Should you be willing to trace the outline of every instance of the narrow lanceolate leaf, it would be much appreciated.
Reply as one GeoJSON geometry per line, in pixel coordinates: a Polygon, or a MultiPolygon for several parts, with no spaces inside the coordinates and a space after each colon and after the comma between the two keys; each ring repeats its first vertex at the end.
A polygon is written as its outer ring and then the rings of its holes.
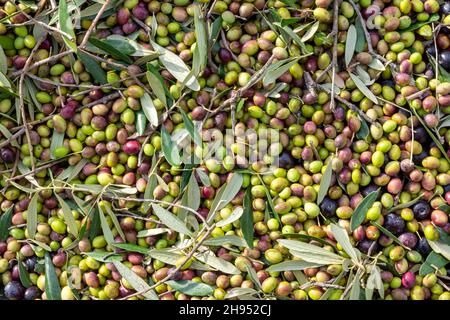
{"type": "Polygon", "coordinates": [[[268,272],[274,272],[293,271],[299,271],[304,270],[308,268],[316,268],[322,266],[322,264],[305,261],[296,260],[292,260],[290,261],[286,261],[276,264],[272,265],[268,268],[265,270],[268,272]]]}
{"type": "Polygon", "coordinates": [[[381,298],[384,298],[384,288],[381,276],[380,270],[378,266],[373,266],[371,270],[371,272],[368,278],[366,283],[365,294],[366,300],[371,300],[375,289],[379,291],[378,292],[381,298]]]}
{"type": "Polygon", "coordinates": [[[167,102],[165,93],[163,85],[160,80],[153,72],[149,70],[149,71],[146,72],[146,76],[150,87],[157,98],[166,106],[167,106],[167,102]]]}
{"type": "Polygon", "coordinates": [[[4,241],[8,238],[9,232],[9,228],[11,225],[11,221],[13,213],[14,207],[14,206],[9,207],[4,214],[0,217],[0,241],[4,241]]]}
{"type": "Polygon", "coordinates": [[[192,209],[193,210],[197,210],[200,206],[200,189],[194,174],[192,174],[189,180],[187,188],[188,188],[186,193],[187,195],[187,201],[188,207],[192,209]]]}
{"type": "Polygon", "coordinates": [[[136,130],[139,135],[143,135],[145,131],[147,123],[147,118],[143,111],[141,110],[140,110],[136,112],[136,130]]]}
{"type": "Polygon", "coordinates": [[[181,220],[172,213],[167,210],[156,204],[152,204],[152,207],[155,214],[161,221],[161,222],[169,228],[173,230],[182,234],[192,236],[192,233],[181,220]]]}
{"type": "Polygon", "coordinates": [[[205,240],[203,244],[209,246],[216,246],[233,245],[239,247],[248,247],[247,242],[246,244],[245,240],[240,237],[233,235],[230,235],[226,236],[222,236],[205,240]]]}
{"type": "Polygon", "coordinates": [[[369,129],[367,122],[362,118],[360,118],[361,124],[361,126],[359,130],[356,134],[356,137],[359,139],[363,140],[367,139],[368,136],[370,132],[369,129]]]}
{"type": "Polygon", "coordinates": [[[60,29],[63,31],[67,34],[71,36],[71,39],[63,35],[62,36],[63,39],[65,43],[71,50],[75,51],[77,50],[77,46],[74,40],[75,38],[75,34],[73,28],[73,26],[70,14],[69,14],[66,0],[60,0],[59,3],[59,12],[58,10],[60,29]]]}
{"type": "Polygon", "coordinates": [[[97,261],[104,262],[104,263],[116,261],[122,261],[122,256],[118,254],[116,254],[112,252],[94,251],[95,252],[90,252],[82,253],[85,255],[92,258],[97,261]]]}
{"type": "Polygon", "coordinates": [[[110,228],[107,221],[102,209],[99,205],[98,208],[98,214],[102,231],[106,241],[107,241],[108,244],[112,245],[114,242],[114,237],[110,228]]]}
{"type": "Polygon", "coordinates": [[[281,76],[286,72],[298,61],[298,57],[294,59],[290,58],[288,59],[282,60],[275,63],[269,66],[263,79],[263,85],[266,86],[271,84],[274,82],[281,76]]]}
{"type": "Polygon", "coordinates": [[[89,41],[90,43],[108,54],[114,59],[123,61],[129,64],[133,63],[133,62],[130,57],[126,55],[122,52],[110,44],[104,41],[94,38],[90,38],[89,41]]]}
{"type": "Polygon", "coordinates": [[[45,254],[45,291],[47,300],[61,300],[61,288],[59,282],[59,280],[54,267],[51,256],[47,251],[45,254]]]}
{"type": "Polygon", "coordinates": [[[168,132],[164,126],[163,127],[162,125],[161,130],[162,150],[164,154],[166,160],[173,166],[177,166],[181,164],[181,161],[178,149],[174,143],[172,142],[170,134],[168,132]]]}
{"type": "Polygon", "coordinates": [[[178,281],[170,280],[166,282],[171,288],[182,293],[192,296],[207,296],[211,295],[214,291],[214,288],[207,284],[190,280],[180,280],[178,281]]]}
{"type": "Polygon", "coordinates": [[[112,246],[130,252],[136,252],[144,254],[148,254],[149,250],[148,248],[145,248],[137,245],[124,243],[113,243],[112,246]]]}
{"type": "Polygon", "coordinates": [[[199,130],[195,128],[194,124],[192,121],[184,111],[180,108],[179,110],[182,116],[184,125],[186,129],[189,133],[194,142],[197,146],[202,146],[202,140],[200,136],[199,130]]]}
{"type": "Polygon", "coordinates": [[[218,16],[214,21],[209,29],[210,30],[209,39],[211,48],[214,45],[218,38],[218,36],[222,27],[222,20],[223,20],[221,16],[218,16]]]}
{"type": "Polygon", "coordinates": [[[421,194],[414,199],[405,203],[402,203],[389,209],[388,212],[394,212],[397,210],[403,209],[404,208],[408,208],[412,206],[420,200],[424,195],[422,192],[421,194]]]}
{"type": "Polygon", "coordinates": [[[261,289],[261,283],[255,270],[251,264],[249,263],[245,265],[246,269],[247,272],[250,279],[255,285],[257,288],[261,289]]]}
{"type": "Polygon", "coordinates": [[[331,230],[336,241],[341,245],[344,250],[351,258],[354,262],[358,262],[359,260],[360,254],[351,244],[348,236],[347,231],[340,227],[335,224],[330,224],[331,230]]]}
{"type": "Polygon", "coordinates": [[[62,146],[63,146],[64,137],[64,133],[60,133],[55,130],[54,129],[52,136],[50,148],[50,155],[52,159],[55,159],[54,152],[56,149],[62,146]]]}
{"type": "Polygon", "coordinates": [[[83,158],[74,166],[70,166],[65,169],[62,173],[58,175],[56,179],[59,180],[65,180],[69,182],[78,176],[78,175],[84,167],[89,161],[88,160],[83,158]]]}
{"type": "Polygon", "coordinates": [[[154,291],[150,289],[150,287],[148,283],[127,267],[122,263],[118,261],[112,261],[117,270],[121,275],[137,292],[146,291],[146,292],[142,294],[146,299],[151,300],[158,300],[158,297],[154,291]]]}
{"type": "Polygon", "coordinates": [[[379,60],[375,58],[373,58],[371,62],[368,66],[373,69],[379,71],[384,71],[385,69],[385,67],[383,63],[379,60]]]}
{"type": "Polygon", "coordinates": [[[438,241],[432,241],[428,240],[428,242],[433,251],[439,254],[440,254],[448,260],[450,260],[450,245],[448,245],[438,241]]]}
{"type": "Polygon", "coordinates": [[[125,235],[116,216],[113,211],[110,207],[106,205],[105,207],[108,214],[110,216],[111,220],[119,235],[123,240],[127,240],[126,239],[125,235]]]}
{"type": "Polygon", "coordinates": [[[411,250],[410,248],[406,246],[392,233],[381,225],[374,221],[371,221],[371,224],[377,227],[380,231],[391,239],[399,245],[403,247],[403,248],[407,250],[411,250]]]}
{"type": "MultiPolygon", "coordinates": [[[[3,136],[7,139],[10,140],[10,138],[12,135],[10,131],[4,126],[1,123],[0,125],[0,131],[3,136]]],[[[12,146],[17,147],[15,148],[20,148],[20,146],[16,140],[15,139],[10,142],[12,146]]]]}
{"type": "Polygon", "coordinates": [[[356,52],[359,52],[357,53],[364,51],[364,49],[366,42],[364,30],[362,25],[360,19],[357,19],[355,25],[357,33],[357,40],[355,48],[356,52]]]}
{"type": "Polygon", "coordinates": [[[354,25],[350,25],[349,30],[348,28],[347,35],[345,49],[345,60],[346,66],[348,66],[352,59],[354,54],[357,41],[357,37],[358,37],[356,28],[354,25]]]}
{"type": "Polygon", "coordinates": [[[367,212],[372,206],[378,197],[379,189],[376,191],[374,191],[369,194],[360,202],[355,210],[352,215],[350,223],[351,230],[354,231],[360,225],[363,223],[366,217],[367,212]]]}
{"type": "Polygon", "coordinates": [[[251,196],[251,188],[247,188],[244,198],[243,203],[244,207],[244,211],[240,219],[240,224],[244,239],[251,248],[253,247],[254,231],[253,214],[251,196]]]}
{"type": "Polygon", "coordinates": [[[138,232],[137,237],[144,237],[153,236],[165,233],[170,231],[170,229],[166,228],[156,228],[154,229],[150,229],[142,230],[138,232]]]}
{"type": "Polygon", "coordinates": [[[5,54],[3,49],[0,45],[0,72],[4,74],[7,74],[7,68],[8,68],[6,55],[5,54]]]}
{"type": "Polygon", "coordinates": [[[244,209],[241,207],[236,207],[233,211],[226,219],[220,220],[220,221],[216,223],[216,226],[220,228],[232,223],[240,219],[244,212],[244,209]]]}
{"type": "Polygon", "coordinates": [[[434,273],[436,270],[441,268],[447,265],[450,261],[441,255],[433,251],[432,250],[428,256],[425,261],[421,266],[419,272],[420,276],[424,276],[430,273],[434,273]]]}
{"type": "Polygon", "coordinates": [[[194,75],[199,75],[203,71],[206,66],[207,62],[208,50],[208,39],[206,31],[205,19],[201,16],[200,7],[199,5],[194,5],[194,23],[196,40],[195,49],[193,55],[193,63],[192,67],[194,71],[194,75]]]}
{"type": "Polygon", "coordinates": [[[243,182],[243,177],[241,173],[235,172],[228,183],[225,183],[220,189],[216,195],[211,206],[211,208],[206,221],[211,222],[214,218],[216,212],[226,206],[230,201],[234,199],[235,195],[239,192],[243,182]]]}
{"type": "Polygon", "coordinates": [[[68,232],[74,236],[74,237],[78,237],[78,227],[76,223],[75,219],[72,214],[72,212],[70,208],[66,202],[56,193],[55,194],[55,195],[61,207],[63,212],[64,220],[68,227],[68,232]]]}
{"type": "Polygon", "coordinates": [[[198,253],[194,254],[195,258],[200,261],[224,273],[229,274],[240,274],[241,272],[231,263],[221,258],[217,257],[210,251],[204,251],[206,252],[198,253]]]}
{"type": "Polygon", "coordinates": [[[330,161],[326,167],[325,171],[320,182],[319,190],[317,198],[317,204],[320,205],[323,200],[328,193],[329,188],[330,188],[332,176],[332,172],[331,159],[330,161]]]}
{"type": "Polygon", "coordinates": [[[30,279],[29,274],[26,269],[22,261],[20,261],[18,262],[19,270],[19,277],[22,284],[25,288],[28,288],[32,286],[33,284],[30,279]]]}
{"type": "Polygon", "coordinates": [[[317,31],[319,27],[320,23],[319,21],[316,21],[308,30],[302,37],[301,39],[304,43],[305,42],[309,40],[314,36],[317,31]]]}
{"type": "Polygon", "coordinates": [[[185,83],[188,88],[194,91],[200,91],[200,86],[195,76],[191,75],[191,71],[189,68],[179,56],[168,50],[160,46],[156,43],[150,39],[151,44],[156,51],[162,55],[159,56],[159,60],[164,67],[179,81],[182,83],[185,83]]]}
{"type": "Polygon", "coordinates": [[[307,261],[312,262],[324,264],[339,264],[343,262],[344,258],[323,248],[310,244],[299,241],[293,240],[279,239],[278,242],[283,246],[289,249],[292,255],[293,255],[307,261]]]}
{"type": "Polygon", "coordinates": [[[349,301],[350,300],[360,300],[361,287],[359,275],[360,275],[360,271],[358,270],[352,282],[352,287],[350,291],[349,301]]]}
{"type": "Polygon", "coordinates": [[[153,101],[148,93],[146,92],[140,99],[142,109],[146,116],[152,126],[157,127],[159,122],[158,120],[158,116],[156,108],[154,105],[153,101]]]}
{"type": "Polygon", "coordinates": [[[36,192],[31,199],[27,211],[27,228],[29,236],[33,239],[35,237],[37,226],[37,215],[38,215],[37,211],[38,193],[36,192]]]}
{"type": "Polygon", "coordinates": [[[239,288],[233,288],[227,291],[227,293],[225,297],[225,299],[230,299],[234,298],[245,297],[250,295],[254,295],[258,293],[259,292],[252,288],[243,288],[237,287],[239,288]]]}
{"type": "Polygon", "coordinates": [[[88,72],[89,72],[98,83],[103,84],[107,83],[106,73],[105,72],[101,67],[99,63],[90,56],[80,50],[78,50],[77,54],[83,63],[88,72]]]}
{"type": "Polygon", "coordinates": [[[323,265],[338,264],[342,264],[345,260],[341,257],[336,255],[335,257],[332,256],[327,254],[327,255],[320,254],[311,252],[302,251],[290,250],[290,252],[293,256],[301,259],[308,262],[315,263],[323,265]]]}
{"type": "Polygon", "coordinates": [[[350,72],[349,74],[351,78],[357,87],[365,96],[376,104],[378,103],[377,97],[373,94],[373,93],[363,82],[359,77],[350,72]]]}

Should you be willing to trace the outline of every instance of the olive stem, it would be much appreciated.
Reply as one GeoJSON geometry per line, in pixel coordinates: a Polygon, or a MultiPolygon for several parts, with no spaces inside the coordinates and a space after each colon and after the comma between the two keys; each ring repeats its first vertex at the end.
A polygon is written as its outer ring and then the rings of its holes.
{"type": "Polygon", "coordinates": [[[342,286],[329,283],[320,282],[312,281],[313,282],[306,283],[301,286],[300,287],[301,290],[307,289],[311,287],[320,287],[327,288],[340,289],[344,289],[346,288],[342,286]]]}
{"type": "MultiPolygon", "coordinates": [[[[60,53],[34,63],[33,65],[29,66],[28,70],[31,70],[40,66],[48,64],[52,64],[54,62],[71,53],[73,52],[71,50],[67,50],[60,53]]],[[[11,78],[19,76],[23,73],[25,69],[23,68],[24,69],[15,72],[10,75],[11,78]]],[[[34,46],[37,47],[39,46],[34,46]]]]}
{"type": "Polygon", "coordinates": [[[330,109],[334,112],[335,108],[335,81],[336,75],[337,53],[337,49],[338,31],[338,27],[339,5],[339,0],[334,0],[334,9],[333,24],[333,28],[332,30],[334,37],[332,57],[332,72],[331,93],[330,109]]]}
{"type": "Polygon", "coordinates": [[[101,17],[105,11],[110,2],[110,0],[106,0],[100,9],[89,28],[86,33],[79,47],[80,50],[84,49],[88,41],[90,36],[96,27],[97,24],[101,17]]]}

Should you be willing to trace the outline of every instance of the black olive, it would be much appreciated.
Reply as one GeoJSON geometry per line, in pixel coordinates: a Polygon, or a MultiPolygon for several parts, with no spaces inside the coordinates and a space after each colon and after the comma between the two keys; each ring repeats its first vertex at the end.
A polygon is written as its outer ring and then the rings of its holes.
{"type": "Polygon", "coordinates": [[[445,70],[450,71],[450,51],[444,51],[439,54],[439,63],[445,70]]]}
{"type": "Polygon", "coordinates": [[[384,227],[390,231],[395,234],[399,234],[402,233],[405,228],[405,222],[400,216],[391,213],[386,216],[385,219],[384,223],[384,227]]]}
{"type": "Polygon", "coordinates": [[[416,219],[420,221],[426,219],[427,219],[430,217],[431,209],[429,205],[426,201],[421,200],[413,206],[413,212],[416,219]]]}
{"type": "Polygon", "coordinates": [[[7,298],[11,300],[19,300],[23,298],[25,290],[24,288],[19,282],[15,281],[12,281],[7,284],[6,285],[4,289],[4,293],[7,298]]]}
{"type": "Polygon", "coordinates": [[[320,207],[322,213],[326,216],[332,216],[335,214],[337,207],[337,206],[336,202],[327,197],[325,198],[324,198],[319,207],[320,207]]]}

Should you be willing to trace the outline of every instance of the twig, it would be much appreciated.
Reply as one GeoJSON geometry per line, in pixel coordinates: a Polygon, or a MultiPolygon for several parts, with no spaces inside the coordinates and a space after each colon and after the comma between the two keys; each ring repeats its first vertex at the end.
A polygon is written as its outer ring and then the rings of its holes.
{"type": "Polygon", "coordinates": [[[427,88],[424,89],[408,96],[406,98],[407,101],[410,101],[420,97],[425,93],[429,91],[431,89],[427,87],[427,88]]]}
{"type": "Polygon", "coordinates": [[[84,49],[88,41],[91,34],[94,30],[95,29],[97,24],[110,2],[110,0],[106,0],[100,9],[89,28],[86,33],[79,47],[79,49],[84,49]]]}
{"type": "Polygon", "coordinates": [[[318,83],[325,77],[332,67],[331,63],[330,65],[328,65],[322,73],[316,78],[316,82],[318,83]]]}
{"type": "Polygon", "coordinates": [[[36,168],[24,174],[9,178],[7,181],[12,181],[19,180],[29,175],[34,174],[41,171],[51,167],[54,165],[65,161],[67,157],[70,156],[69,154],[68,156],[61,158],[36,168]]]}
{"type": "Polygon", "coordinates": [[[334,0],[334,8],[333,27],[334,43],[333,41],[332,63],[332,74],[331,93],[330,109],[334,112],[335,108],[335,81],[336,75],[337,53],[338,31],[339,4],[339,0],[334,0]]]}
{"type": "Polygon", "coordinates": [[[57,28],[51,26],[41,21],[36,19],[29,15],[27,13],[20,9],[20,10],[29,20],[30,21],[19,24],[14,25],[17,26],[26,25],[30,24],[31,21],[33,25],[34,24],[37,24],[42,26],[52,32],[60,34],[66,37],[70,40],[75,40],[72,38],[74,37],[69,34],[57,28]]]}
{"type": "Polygon", "coordinates": [[[313,282],[304,283],[306,284],[301,285],[299,289],[303,290],[312,287],[332,288],[337,289],[344,289],[346,288],[342,286],[329,283],[312,281],[313,282]]]}
{"type": "Polygon", "coordinates": [[[13,134],[12,133],[11,137],[4,141],[0,143],[0,149],[8,145],[13,141],[15,140],[22,135],[25,131],[25,127],[23,126],[21,126],[19,130],[13,134]]]}
{"type": "MultiPolygon", "coordinates": [[[[73,52],[71,51],[73,50],[67,50],[60,53],[42,60],[37,62],[36,62],[30,66],[29,67],[28,69],[31,70],[38,67],[42,65],[51,64],[57,61],[63,57],[73,52]]],[[[21,75],[22,72],[24,72],[24,69],[12,73],[10,77],[13,78],[21,75]]],[[[34,46],[37,47],[39,46],[34,46]]]]}

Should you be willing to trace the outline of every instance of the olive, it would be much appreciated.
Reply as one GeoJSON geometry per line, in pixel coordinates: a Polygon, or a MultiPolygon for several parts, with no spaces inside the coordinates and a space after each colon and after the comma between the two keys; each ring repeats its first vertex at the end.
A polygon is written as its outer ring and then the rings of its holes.
{"type": "Polygon", "coordinates": [[[325,197],[319,206],[321,211],[324,215],[329,217],[333,216],[336,212],[337,206],[336,202],[327,197],[325,197]]]}
{"type": "Polygon", "coordinates": [[[439,59],[439,63],[445,70],[450,71],[450,51],[444,51],[440,53],[438,57],[439,59]]]}
{"type": "Polygon", "coordinates": [[[4,293],[7,298],[11,300],[19,300],[23,298],[24,296],[25,290],[23,286],[17,281],[12,281],[8,283],[7,283],[5,287],[4,288],[4,293]]]}
{"type": "Polygon", "coordinates": [[[383,226],[387,229],[393,233],[398,235],[399,234],[405,229],[405,221],[399,216],[397,214],[391,213],[392,214],[388,214],[385,218],[384,224],[383,226]]]}
{"type": "Polygon", "coordinates": [[[428,219],[430,218],[431,210],[430,206],[429,205],[426,201],[422,200],[418,201],[413,207],[413,210],[415,218],[420,221],[423,220],[428,219]]]}

